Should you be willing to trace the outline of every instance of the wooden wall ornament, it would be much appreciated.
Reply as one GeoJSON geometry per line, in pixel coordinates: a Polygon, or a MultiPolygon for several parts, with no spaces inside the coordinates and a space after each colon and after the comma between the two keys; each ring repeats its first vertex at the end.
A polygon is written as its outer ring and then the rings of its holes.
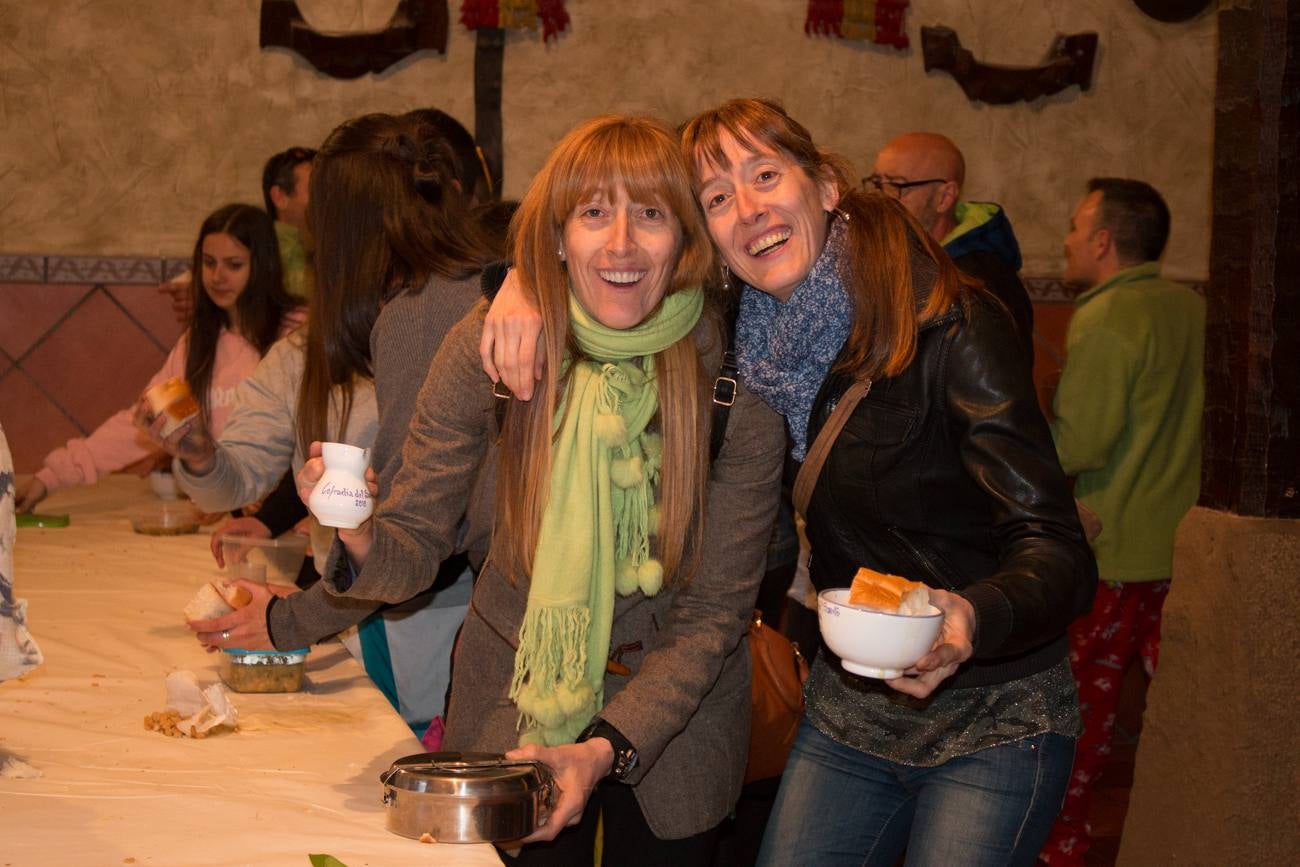
{"type": "Polygon", "coordinates": [[[1166,23],[1179,23],[1191,20],[1201,14],[1212,5],[1213,0],[1134,0],[1135,4],[1143,13],[1156,20],[1166,23]]]}
{"type": "Polygon", "coordinates": [[[400,0],[385,28],[368,32],[325,33],[314,30],[302,15],[295,0],[262,0],[259,43],[261,48],[276,47],[287,48],[302,57],[320,71],[335,78],[354,79],[368,73],[379,73],[417,51],[431,50],[446,54],[449,16],[446,0],[400,0]]]}
{"type": "Polygon", "coordinates": [[[1086,92],[1090,87],[1099,35],[1092,32],[1058,36],[1051,46],[1046,63],[1037,67],[1013,67],[988,64],[977,61],[970,50],[963,48],[955,31],[945,26],[922,27],[922,48],[925,71],[937,70],[948,72],[958,83],[969,99],[990,104],[1008,104],[1023,100],[1028,101],[1057,93],[1074,84],[1086,92]]]}

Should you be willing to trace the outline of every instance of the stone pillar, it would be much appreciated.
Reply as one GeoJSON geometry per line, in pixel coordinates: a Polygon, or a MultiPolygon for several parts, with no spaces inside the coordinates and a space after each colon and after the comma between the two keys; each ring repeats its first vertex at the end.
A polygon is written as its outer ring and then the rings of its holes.
{"type": "Polygon", "coordinates": [[[1300,0],[1220,0],[1211,276],[1208,292],[1202,503],[1181,523],[1176,542],[1172,588],[1166,604],[1159,670],[1151,687],[1118,864],[1264,865],[1297,863],[1300,853],[1300,658],[1296,627],[1300,620],[1300,520],[1297,473],[1300,462],[1300,198],[1300,0]]]}

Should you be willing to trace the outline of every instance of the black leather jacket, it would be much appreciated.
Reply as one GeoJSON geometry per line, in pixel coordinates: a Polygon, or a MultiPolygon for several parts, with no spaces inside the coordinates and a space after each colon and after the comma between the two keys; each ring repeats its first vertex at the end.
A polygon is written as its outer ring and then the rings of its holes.
{"type": "MultiPolygon", "coordinates": [[[[920,332],[915,360],[901,375],[877,381],[853,413],[828,456],[808,508],[807,533],[813,553],[809,574],[818,589],[847,586],[861,564],[959,593],[972,603],[977,616],[973,656],[947,684],[955,688],[1011,681],[1047,668],[1066,655],[1066,625],[1089,609],[1097,583],[1096,563],[1077,519],[1074,503],[1020,352],[1016,328],[1005,310],[986,299],[977,299],[968,313],[956,306],[920,332]]],[[[810,443],[852,380],[834,373],[823,383],[810,418],[810,443]]]]}

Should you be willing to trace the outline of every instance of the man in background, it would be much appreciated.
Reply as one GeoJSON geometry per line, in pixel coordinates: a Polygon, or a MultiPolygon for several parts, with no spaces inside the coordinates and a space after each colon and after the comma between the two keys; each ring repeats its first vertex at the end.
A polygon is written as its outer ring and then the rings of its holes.
{"type": "MultiPolygon", "coordinates": [[[[270,157],[263,168],[262,186],[265,208],[274,221],[281,260],[284,284],[289,293],[307,302],[314,290],[314,277],[308,247],[304,242],[306,234],[306,212],[309,200],[311,166],[316,150],[295,146],[270,157]]],[[[191,310],[191,276],[188,270],[159,285],[159,291],[169,296],[173,313],[180,324],[187,325],[191,310]]]]}
{"type": "Polygon", "coordinates": [[[316,150],[295,146],[270,157],[264,167],[262,181],[263,196],[267,212],[273,217],[280,251],[285,287],[290,293],[305,300],[309,298],[314,288],[314,280],[307,248],[303,245],[306,232],[306,215],[310,194],[310,174],[316,150]]]}
{"type": "Polygon", "coordinates": [[[964,157],[954,143],[942,134],[912,131],[894,138],[877,154],[872,173],[866,180],[876,189],[899,200],[934,240],[941,244],[960,270],[983,281],[1010,311],[1019,332],[1027,365],[1033,366],[1033,307],[1018,274],[1022,261],[1019,245],[1006,214],[997,204],[960,201],[965,172],[964,157]]]}
{"type": "Polygon", "coordinates": [[[1199,496],[1204,375],[1205,301],[1191,289],[1162,279],[1159,262],[1169,234],[1170,212],[1158,192],[1142,181],[1095,177],[1074,213],[1065,243],[1066,281],[1083,288],[1067,331],[1067,357],[1055,397],[1052,431],[1064,471],[1076,479],[1075,496],[1100,517],[1101,533],[1092,541],[1101,580],[1091,612],[1070,627],[1070,657],[1079,693],[1084,731],[1077,744],[1073,775],[1063,808],[1040,858],[1051,864],[1081,864],[1090,842],[1086,821],[1091,795],[1110,745],[1121,681],[1129,663],[1140,656],[1149,678],[1157,663],[1162,607],[1169,587],[1176,527],[1199,496]]]}

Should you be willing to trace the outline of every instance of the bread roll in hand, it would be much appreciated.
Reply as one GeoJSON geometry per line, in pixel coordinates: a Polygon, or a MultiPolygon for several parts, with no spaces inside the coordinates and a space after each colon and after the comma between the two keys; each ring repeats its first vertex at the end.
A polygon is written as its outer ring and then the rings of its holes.
{"type": "Polygon", "coordinates": [[[228,587],[219,587],[206,581],[182,611],[187,621],[198,621],[219,618],[251,602],[251,595],[244,589],[236,586],[228,587]]]}

